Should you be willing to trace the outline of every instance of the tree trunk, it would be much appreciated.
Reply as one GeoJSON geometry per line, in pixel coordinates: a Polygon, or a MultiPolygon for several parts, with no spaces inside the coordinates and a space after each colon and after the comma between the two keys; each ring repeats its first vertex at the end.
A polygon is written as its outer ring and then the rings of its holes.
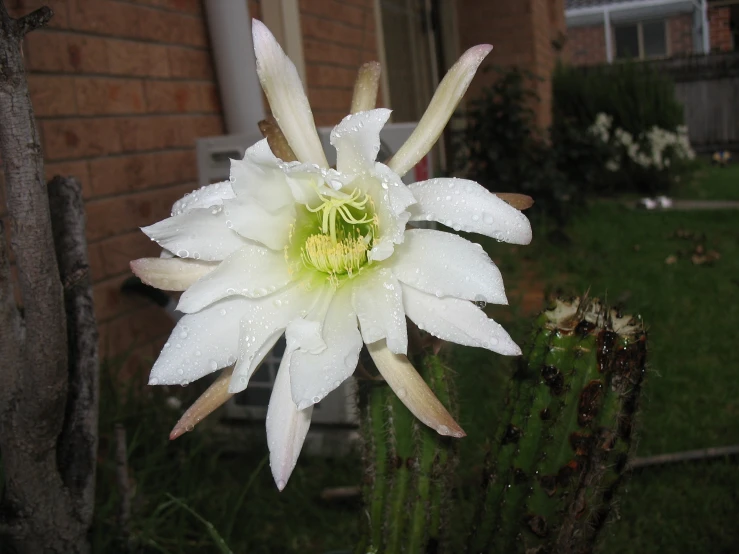
{"type": "Polygon", "coordinates": [[[19,553],[80,553],[89,551],[87,537],[92,519],[97,415],[97,362],[96,339],[87,266],[83,214],[79,186],[68,180],[57,181],[51,192],[54,198],[54,229],[52,225],[41,151],[21,55],[21,41],[26,33],[48,22],[53,13],[46,7],[17,20],[11,18],[0,0],[0,149],[4,166],[12,249],[17,271],[17,281],[12,279],[4,231],[0,226],[0,405],[0,449],[5,477],[3,496],[0,500],[0,534],[7,536],[19,553]],[[16,306],[16,291],[23,307],[16,306]]]}

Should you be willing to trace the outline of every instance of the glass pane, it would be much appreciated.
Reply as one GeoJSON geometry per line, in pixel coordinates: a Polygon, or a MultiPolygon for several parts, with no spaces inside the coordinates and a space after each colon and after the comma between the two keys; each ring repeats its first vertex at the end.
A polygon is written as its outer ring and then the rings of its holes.
{"type": "Polygon", "coordinates": [[[631,25],[615,26],[616,57],[619,59],[630,58],[639,58],[639,51],[638,28],[636,24],[631,25]]]}
{"type": "Polygon", "coordinates": [[[667,55],[665,21],[654,21],[652,22],[646,22],[642,24],[644,57],[663,57],[667,55]]]}

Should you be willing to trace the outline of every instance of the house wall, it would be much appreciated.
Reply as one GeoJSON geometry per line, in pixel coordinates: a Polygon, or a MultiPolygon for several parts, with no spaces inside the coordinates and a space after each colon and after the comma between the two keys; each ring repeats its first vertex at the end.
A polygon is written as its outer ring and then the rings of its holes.
{"type": "MultiPolygon", "coordinates": [[[[13,16],[20,16],[46,4],[56,12],[49,27],[29,33],[24,46],[29,85],[43,147],[47,179],[57,174],[74,176],[81,181],[86,205],[88,240],[96,317],[99,324],[101,356],[107,358],[125,354],[125,372],[151,366],[173,325],[161,308],[120,293],[121,284],[130,276],[129,263],[132,259],[158,255],[160,249],[138,229],[167,217],[174,201],[197,187],[197,169],[194,145],[197,138],[225,134],[202,0],[5,0],[13,16]]],[[[357,68],[364,62],[378,58],[373,0],[299,0],[306,70],[307,90],[318,125],[333,125],[348,113],[357,68]]],[[[261,0],[248,0],[250,16],[261,18],[261,0]]],[[[0,175],[0,217],[6,218],[2,179],[0,175]]]]}
{"type": "Polygon", "coordinates": [[[378,60],[377,42],[374,5],[374,0],[300,0],[299,4],[306,72],[306,83],[309,100],[318,126],[334,126],[349,112],[354,84],[359,66],[365,62],[378,60]]]}
{"type": "Polygon", "coordinates": [[[159,249],[138,228],[168,217],[173,201],[196,188],[195,138],[222,134],[224,130],[203,11],[200,0],[12,0],[6,3],[14,15],[21,15],[47,4],[56,12],[48,27],[29,33],[23,46],[30,91],[42,143],[47,179],[56,174],[73,175],[81,181],[86,204],[87,232],[96,317],[100,327],[101,356],[106,357],[129,353],[128,367],[152,361],[172,326],[162,309],[120,294],[120,286],[130,275],[129,260],[158,254],[159,249]]]}
{"type": "Polygon", "coordinates": [[[730,26],[731,18],[731,6],[724,6],[722,7],[709,7],[707,15],[708,15],[711,41],[711,51],[716,51],[720,52],[727,51],[731,51],[733,46],[730,26]]]}
{"type": "MultiPolygon", "coordinates": [[[[477,0],[457,0],[458,10],[460,45],[462,50],[481,43],[494,44],[494,50],[485,61],[483,67],[496,65],[507,67],[517,66],[527,70],[543,79],[536,85],[540,101],[536,106],[537,122],[543,129],[551,124],[551,93],[550,78],[558,54],[552,42],[559,40],[565,33],[564,0],[522,0],[514,2],[481,2],[477,0]]],[[[488,86],[493,82],[494,74],[480,72],[471,85],[468,98],[479,95],[483,87],[488,86]]]]}

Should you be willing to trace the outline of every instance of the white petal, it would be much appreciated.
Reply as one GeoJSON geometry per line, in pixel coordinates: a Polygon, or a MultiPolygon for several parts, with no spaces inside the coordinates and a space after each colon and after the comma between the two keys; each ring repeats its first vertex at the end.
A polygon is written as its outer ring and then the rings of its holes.
{"type": "Polygon", "coordinates": [[[474,181],[455,178],[438,178],[413,184],[409,186],[418,203],[410,207],[411,221],[419,221],[434,220],[458,230],[483,234],[501,241],[517,244],[529,244],[532,237],[531,225],[525,215],[496,196],[474,181]]]}
{"type": "Polygon", "coordinates": [[[487,55],[492,49],[492,45],[478,45],[466,51],[462,56],[447,73],[437,89],[428,107],[416,128],[404,144],[387,164],[401,176],[413,167],[426,155],[437,140],[467,89],[479,66],[487,55]]]}
{"type": "Polygon", "coordinates": [[[381,180],[383,187],[387,192],[391,207],[395,214],[400,214],[407,209],[410,205],[414,204],[416,200],[408,186],[404,183],[398,174],[385,165],[380,163],[376,163],[374,171],[376,176],[381,180]]]}
{"type": "Polygon", "coordinates": [[[295,220],[295,210],[293,205],[289,205],[281,209],[271,213],[255,202],[249,202],[231,201],[228,207],[229,211],[228,216],[233,225],[232,229],[243,237],[259,242],[272,249],[281,251],[287,245],[291,226],[295,220]]]}
{"type": "MultiPolygon", "coordinates": [[[[318,297],[318,293],[304,290],[299,282],[267,297],[250,301],[240,322],[239,343],[239,356],[229,388],[230,392],[240,392],[246,387],[251,376],[262,360],[292,321],[297,320],[302,321],[301,316],[308,312],[318,297]]],[[[294,341],[289,341],[291,351],[295,348],[294,341]]]]}
{"type": "Polygon", "coordinates": [[[271,33],[264,24],[257,20],[252,20],[252,29],[257,71],[258,75],[274,116],[294,153],[300,161],[317,164],[322,167],[329,167],[319,139],[310,107],[297,71],[294,65],[285,54],[271,33]]]}
{"type": "Polygon", "coordinates": [[[498,269],[480,245],[469,241],[451,233],[424,229],[406,230],[404,242],[396,247],[396,254],[392,259],[393,274],[401,281],[423,291],[438,297],[451,296],[462,299],[480,301],[499,304],[507,304],[502,277],[498,269]]]}
{"type": "Polygon", "coordinates": [[[244,246],[223,260],[215,270],[189,288],[180,299],[177,309],[185,313],[193,313],[214,302],[232,295],[241,295],[252,298],[265,296],[285,286],[290,280],[287,264],[283,255],[263,247],[249,244],[244,246]]]}
{"type": "Polygon", "coordinates": [[[357,319],[351,304],[351,294],[350,287],[345,286],[337,292],[328,310],[323,326],[323,339],[328,347],[318,355],[300,351],[294,353],[290,368],[290,376],[293,400],[300,410],[318,402],[338,386],[354,372],[363,343],[361,336],[357,328],[357,319]]]}
{"type": "Polygon", "coordinates": [[[273,212],[292,204],[294,201],[287,183],[282,167],[282,162],[273,155],[265,138],[247,150],[242,160],[231,160],[230,177],[233,189],[238,197],[243,200],[251,199],[255,201],[266,210],[273,212]]]}
{"type": "Polygon", "coordinates": [[[440,402],[409,361],[406,356],[394,354],[389,350],[383,340],[367,345],[368,350],[380,373],[406,407],[421,421],[441,434],[458,438],[466,436],[464,432],[440,402]]]}
{"type": "Polygon", "coordinates": [[[249,242],[227,226],[228,220],[221,205],[210,208],[200,208],[175,216],[166,219],[147,227],[142,228],[142,231],[164,248],[174,253],[179,257],[201,259],[207,261],[220,261],[249,242]]]}
{"type": "Polygon", "coordinates": [[[218,369],[236,362],[239,333],[239,322],[249,300],[237,298],[223,300],[195,314],[186,315],[179,320],[169,339],[153,367],[148,384],[181,384],[191,382],[218,369]]]}
{"type": "Polygon", "coordinates": [[[337,150],[337,169],[340,173],[349,174],[368,173],[374,168],[374,163],[380,148],[380,131],[390,117],[391,110],[382,108],[347,115],[332,131],[330,137],[330,142],[337,150]]]}
{"type": "Polygon", "coordinates": [[[469,301],[449,297],[437,298],[406,285],[402,285],[404,306],[407,316],[422,329],[439,338],[462,345],[482,347],[504,355],[520,355],[521,351],[508,334],[498,323],[488,318],[483,311],[469,301]]]}
{"type": "Polygon", "coordinates": [[[214,270],[218,265],[213,262],[205,262],[189,259],[171,257],[145,258],[131,261],[130,266],[133,273],[140,278],[143,283],[163,290],[174,291],[184,291],[202,277],[214,270]]]}
{"type": "Polygon", "coordinates": [[[310,426],[313,407],[311,406],[304,410],[298,410],[292,399],[290,377],[290,352],[286,350],[277,373],[268,408],[266,420],[266,427],[268,446],[270,453],[270,465],[274,480],[280,491],[284,489],[295,466],[310,426]]]}
{"type": "Polygon", "coordinates": [[[350,184],[369,195],[373,202],[373,206],[377,217],[379,233],[375,240],[373,248],[369,255],[370,259],[376,261],[385,259],[392,254],[394,244],[402,243],[406,224],[410,216],[409,212],[405,211],[397,212],[393,207],[391,195],[387,186],[383,186],[383,182],[374,177],[360,176],[350,184]]]}
{"type": "Polygon", "coordinates": [[[199,208],[207,208],[224,204],[222,200],[227,200],[235,198],[235,194],[229,181],[225,181],[204,186],[186,195],[174,204],[171,213],[172,216],[183,214],[199,208]]]}
{"type": "Polygon", "coordinates": [[[388,268],[382,268],[371,272],[366,276],[357,277],[353,287],[352,301],[360,326],[361,332],[364,342],[368,344],[386,338],[388,346],[392,352],[405,354],[407,350],[408,339],[407,334],[407,325],[403,308],[401,286],[388,268]]]}

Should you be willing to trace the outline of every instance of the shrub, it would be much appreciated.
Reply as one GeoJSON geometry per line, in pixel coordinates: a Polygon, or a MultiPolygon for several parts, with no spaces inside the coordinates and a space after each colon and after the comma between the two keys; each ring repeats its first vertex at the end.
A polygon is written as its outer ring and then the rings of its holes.
{"type": "Polygon", "coordinates": [[[481,98],[471,102],[467,114],[467,126],[461,140],[457,141],[456,167],[467,177],[480,183],[493,192],[516,192],[530,195],[536,200],[534,211],[552,218],[561,225],[567,219],[574,199],[575,187],[558,168],[557,159],[552,149],[537,128],[532,107],[538,99],[532,85],[535,77],[519,69],[495,69],[499,76],[493,85],[484,90],[481,98]]]}

